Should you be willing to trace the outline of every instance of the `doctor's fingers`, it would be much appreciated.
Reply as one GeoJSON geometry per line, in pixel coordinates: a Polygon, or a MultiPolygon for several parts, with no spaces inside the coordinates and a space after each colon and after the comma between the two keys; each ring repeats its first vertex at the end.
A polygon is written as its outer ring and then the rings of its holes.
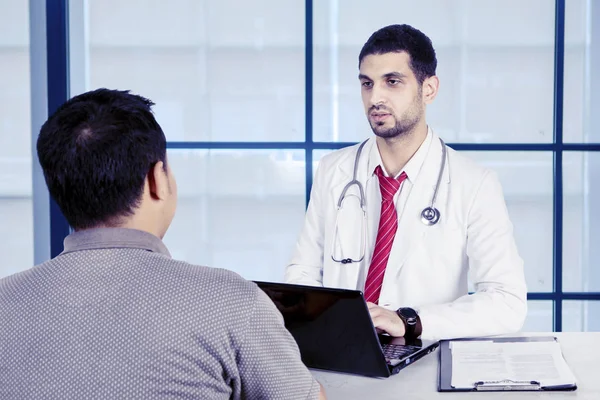
{"type": "Polygon", "coordinates": [[[368,309],[371,316],[372,317],[379,315],[382,315],[388,313],[395,313],[388,310],[373,303],[367,303],[368,309]]]}
{"type": "Polygon", "coordinates": [[[387,315],[379,315],[372,318],[373,323],[374,327],[378,330],[383,330],[391,336],[396,337],[400,337],[404,336],[405,332],[405,328],[403,322],[398,318],[394,318],[386,314],[387,315]]]}

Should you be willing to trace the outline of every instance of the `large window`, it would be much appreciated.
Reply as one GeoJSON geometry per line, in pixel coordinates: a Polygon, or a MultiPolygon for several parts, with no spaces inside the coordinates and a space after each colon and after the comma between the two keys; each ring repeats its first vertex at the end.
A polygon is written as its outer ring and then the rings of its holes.
{"type": "Polygon", "coordinates": [[[280,149],[260,144],[266,142],[303,142],[305,135],[305,19],[303,2],[294,0],[266,0],[259,2],[231,0],[208,1],[186,0],[153,2],[151,7],[140,7],[140,1],[89,1],[89,8],[82,13],[87,39],[82,52],[70,56],[87,58],[76,64],[87,66],[85,73],[79,74],[87,80],[84,90],[100,87],[127,89],[151,98],[156,104],[155,111],[169,142],[168,156],[178,180],[179,198],[177,214],[165,240],[173,256],[193,263],[231,269],[249,279],[280,280],[301,226],[305,203],[305,149],[280,149]]]}
{"type": "Polygon", "coordinates": [[[175,220],[165,240],[174,256],[195,263],[231,269],[250,279],[280,280],[301,226],[315,168],[323,155],[372,135],[362,109],[357,76],[359,50],[372,32],[391,23],[409,23],[431,37],[438,55],[440,94],[428,111],[428,123],[452,147],[497,172],[502,183],[519,250],[525,261],[530,310],[524,331],[600,330],[594,323],[600,304],[600,272],[592,267],[600,261],[599,211],[600,197],[600,114],[592,112],[600,107],[600,79],[592,72],[600,67],[600,5],[590,0],[496,0],[428,1],[384,0],[375,3],[365,0],[262,0],[254,3],[231,0],[179,0],[167,2],[88,0],[81,9],[71,5],[70,36],[71,93],[98,87],[129,89],[157,101],[156,114],[167,135],[170,159],[179,182],[181,197],[175,220]]]}
{"type": "Polygon", "coordinates": [[[31,150],[31,121],[30,106],[29,29],[28,1],[0,0],[0,218],[2,229],[0,229],[0,252],[2,259],[0,266],[0,278],[31,267],[33,263],[32,163],[31,150]]]}

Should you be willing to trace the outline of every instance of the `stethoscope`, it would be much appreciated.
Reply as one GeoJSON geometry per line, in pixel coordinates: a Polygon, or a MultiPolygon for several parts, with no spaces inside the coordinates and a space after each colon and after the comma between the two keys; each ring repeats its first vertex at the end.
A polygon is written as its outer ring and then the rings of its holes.
{"type": "MultiPolygon", "coordinates": [[[[361,153],[368,139],[361,143],[357,150],[354,163],[353,176],[352,180],[347,183],[340,194],[337,205],[337,211],[336,222],[332,246],[331,257],[333,261],[345,264],[356,262],[361,262],[364,258],[366,247],[366,199],[363,186],[361,182],[357,180],[358,168],[361,153]],[[357,186],[359,194],[359,202],[362,213],[362,225],[361,250],[360,257],[356,259],[340,257],[336,259],[334,249],[338,235],[338,220],[347,192],[353,185],[357,186]]],[[[433,195],[429,206],[425,207],[421,213],[421,222],[428,226],[433,226],[439,222],[441,215],[439,210],[435,207],[435,203],[445,168],[447,156],[447,149],[444,141],[440,138],[440,142],[442,146],[442,157],[437,180],[433,195]]]]}

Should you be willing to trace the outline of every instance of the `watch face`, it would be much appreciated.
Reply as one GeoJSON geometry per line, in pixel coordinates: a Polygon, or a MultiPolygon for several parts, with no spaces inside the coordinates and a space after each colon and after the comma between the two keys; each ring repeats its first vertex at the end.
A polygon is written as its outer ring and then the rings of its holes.
{"type": "Polygon", "coordinates": [[[411,325],[415,325],[417,322],[417,314],[413,309],[409,308],[401,308],[399,311],[400,313],[404,318],[407,324],[411,325]]]}

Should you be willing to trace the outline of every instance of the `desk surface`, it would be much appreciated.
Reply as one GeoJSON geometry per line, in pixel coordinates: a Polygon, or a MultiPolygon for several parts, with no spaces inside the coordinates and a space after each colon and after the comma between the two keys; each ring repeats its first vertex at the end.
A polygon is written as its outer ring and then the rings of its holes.
{"type": "Polygon", "coordinates": [[[600,400],[600,333],[546,333],[542,336],[554,335],[558,338],[565,358],[577,380],[578,388],[575,392],[533,392],[455,393],[437,393],[439,349],[389,378],[370,378],[354,375],[312,370],[313,374],[320,383],[325,387],[327,398],[332,400],[341,399],[347,400],[358,399],[386,400],[411,399],[437,399],[452,400],[470,398],[475,400],[481,397],[510,400],[515,399],[551,399],[555,400],[570,399],[600,400]]]}

